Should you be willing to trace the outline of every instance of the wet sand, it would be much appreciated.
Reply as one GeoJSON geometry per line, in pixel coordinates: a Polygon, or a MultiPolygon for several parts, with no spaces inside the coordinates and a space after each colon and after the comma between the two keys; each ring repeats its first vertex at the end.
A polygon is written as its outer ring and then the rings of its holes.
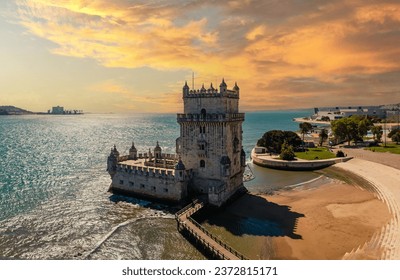
{"type": "MultiPolygon", "coordinates": [[[[294,233],[300,236],[298,240],[289,236],[273,237],[274,259],[321,259],[325,260],[342,259],[346,254],[355,250],[367,242],[389,222],[391,215],[386,205],[371,192],[364,189],[336,181],[313,189],[306,188],[283,192],[270,196],[262,196],[267,200],[282,205],[288,205],[291,211],[305,215],[297,219],[294,233]]],[[[364,255],[358,255],[359,259],[379,258],[378,256],[364,255]]]]}
{"type": "Polygon", "coordinates": [[[221,213],[213,218],[206,221],[206,227],[218,235],[229,244],[251,259],[281,259],[288,260],[292,259],[311,260],[341,260],[351,253],[357,251],[356,259],[380,259],[380,250],[369,251],[365,254],[356,250],[380,235],[383,227],[388,224],[392,217],[388,207],[378,196],[371,185],[366,181],[351,172],[346,175],[351,183],[346,183],[340,180],[325,177],[315,182],[288,189],[276,191],[272,194],[246,194],[229,206],[221,213]],[[358,186],[354,185],[356,181],[358,186]]]}

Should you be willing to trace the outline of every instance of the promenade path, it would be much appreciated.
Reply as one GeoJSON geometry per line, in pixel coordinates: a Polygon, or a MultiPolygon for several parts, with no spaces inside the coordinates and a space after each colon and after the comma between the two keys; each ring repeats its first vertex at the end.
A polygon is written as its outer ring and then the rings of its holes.
{"type": "Polygon", "coordinates": [[[394,260],[400,260],[400,233],[399,229],[400,209],[400,169],[377,163],[377,161],[388,163],[395,166],[399,165],[400,155],[394,155],[393,159],[391,154],[383,154],[375,152],[363,151],[348,149],[353,151],[347,153],[350,156],[355,156],[355,158],[347,162],[339,163],[334,166],[354,173],[362,177],[371,183],[379,197],[383,201],[387,204],[392,217],[389,223],[382,228],[380,232],[375,235],[367,242],[355,250],[346,254],[343,259],[357,259],[362,258],[394,260]]]}
{"type": "Polygon", "coordinates": [[[203,207],[203,203],[199,202],[195,202],[180,211],[176,214],[176,219],[178,223],[178,230],[180,231],[185,230],[198,242],[206,249],[210,252],[215,256],[221,259],[230,260],[237,260],[246,259],[245,257],[212,234],[190,217],[192,215],[203,207]]]}
{"type": "Polygon", "coordinates": [[[341,150],[350,157],[352,157],[362,159],[373,162],[378,163],[392,167],[400,170],[400,155],[386,152],[387,153],[374,152],[367,150],[362,149],[364,148],[337,148],[337,150],[341,150]]]}

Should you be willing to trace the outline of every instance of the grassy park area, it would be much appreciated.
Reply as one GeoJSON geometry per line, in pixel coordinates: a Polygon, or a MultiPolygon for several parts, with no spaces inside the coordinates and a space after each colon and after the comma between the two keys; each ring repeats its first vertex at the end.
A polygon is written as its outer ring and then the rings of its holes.
{"type": "Polygon", "coordinates": [[[400,154],[400,145],[394,144],[395,143],[390,143],[386,145],[386,148],[382,143],[381,146],[373,147],[364,148],[367,150],[370,150],[374,152],[387,152],[396,154],[400,154]]]}
{"type": "Polygon", "coordinates": [[[303,152],[296,152],[295,155],[297,158],[302,159],[308,160],[323,159],[327,159],[334,158],[336,157],[334,153],[330,152],[328,148],[324,147],[319,147],[317,148],[308,148],[307,151],[303,152]]]}

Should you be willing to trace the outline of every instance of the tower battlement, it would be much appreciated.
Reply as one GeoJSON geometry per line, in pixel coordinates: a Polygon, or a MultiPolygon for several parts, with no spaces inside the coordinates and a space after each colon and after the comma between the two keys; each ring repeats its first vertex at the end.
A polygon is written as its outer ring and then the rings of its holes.
{"type": "Polygon", "coordinates": [[[239,99],[239,92],[240,90],[236,83],[232,90],[228,89],[224,79],[223,79],[220,85],[219,90],[216,87],[215,89],[212,83],[211,83],[209,88],[205,88],[204,83],[200,89],[190,89],[186,81],[183,89],[183,97],[186,98],[200,98],[198,97],[205,98],[216,98],[225,97],[239,99]]]}
{"type": "Polygon", "coordinates": [[[206,89],[203,84],[202,89],[194,90],[190,90],[186,81],[183,90],[184,112],[186,114],[199,114],[203,115],[210,114],[227,114],[238,113],[239,107],[239,92],[240,90],[236,82],[232,90],[227,89],[227,85],[223,79],[219,87],[219,90],[215,89],[211,82],[210,88],[206,89]]]}

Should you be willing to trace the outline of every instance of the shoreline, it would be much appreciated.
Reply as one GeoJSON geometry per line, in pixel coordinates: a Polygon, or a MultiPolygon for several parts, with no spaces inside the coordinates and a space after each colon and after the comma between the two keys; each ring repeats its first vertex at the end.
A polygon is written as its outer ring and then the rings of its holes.
{"type": "MultiPolygon", "coordinates": [[[[229,206],[216,217],[206,220],[206,226],[236,249],[253,259],[293,259],[310,260],[371,259],[375,260],[384,259],[400,259],[399,250],[400,244],[397,231],[398,226],[399,208],[395,200],[382,190],[383,186],[378,184],[379,177],[374,177],[376,172],[386,175],[388,166],[381,165],[357,159],[353,159],[348,162],[337,164],[322,171],[317,172],[323,174],[317,178],[304,182],[280,188],[271,194],[257,193],[251,192],[229,206]],[[371,174],[372,179],[356,169],[362,162],[364,171],[371,174]],[[249,229],[249,222],[255,223],[249,229]],[[271,229],[262,228],[266,226],[271,229]]],[[[398,169],[390,169],[389,173],[394,172],[393,180],[400,178],[398,169]]]]}
{"type": "MultiPolygon", "coordinates": [[[[400,176],[400,170],[381,164],[360,159],[353,159],[349,161],[337,164],[328,170],[328,174],[338,170],[339,177],[343,175],[345,183],[341,186],[333,184],[323,184],[307,194],[308,198],[315,199],[315,195],[320,191],[324,190],[324,194],[320,193],[320,199],[327,195],[331,195],[326,205],[321,204],[315,211],[322,213],[327,210],[336,218],[331,220],[327,215],[322,221],[318,221],[322,214],[316,215],[311,211],[308,215],[309,220],[306,224],[299,220],[299,226],[296,230],[297,235],[303,233],[307,236],[312,235],[314,239],[324,238],[319,236],[318,232],[310,233],[308,227],[320,222],[330,224],[328,227],[341,227],[340,219],[352,221],[354,228],[365,229],[363,238],[358,230],[353,236],[349,235],[350,240],[357,240],[358,245],[349,251],[342,250],[343,255],[329,255],[329,250],[332,254],[335,249],[331,246],[323,246],[328,253],[325,257],[309,252],[305,255],[303,250],[309,250],[309,246],[287,238],[278,238],[273,241],[277,259],[288,259],[299,256],[303,259],[333,259],[374,259],[383,260],[400,259],[400,236],[398,232],[400,212],[400,195],[398,191],[398,184],[400,176]],[[359,202],[355,196],[352,200],[334,202],[338,199],[338,195],[343,195],[345,191],[346,195],[355,195],[354,190],[344,190],[344,185],[358,187],[365,193],[358,192],[358,200],[361,195],[366,198],[366,192],[373,194],[376,198],[359,202]],[[361,208],[364,213],[358,212],[361,208]],[[375,215],[379,212],[379,218],[375,215]],[[370,212],[365,216],[366,211],[370,212]]],[[[309,205],[298,206],[295,199],[302,199],[303,203],[308,201],[305,196],[306,190],[294,190],[280,192],[276,197],[262,195],[265,199],[276,203],[289,205],[294,210],[305,210],[309,205]]],[[[343,244],[349,245],[349,240],[342,239],[343,244]]],[[[317,228],[320,233],[324,232],[326,228],[317,228]]],[[[335,233],[333,228],[324,234],[335,233]]],[[[338,179],[343,182],[343,178],[338,179]]],[[[348,232],[352,230],[347,228],[348,232]]]]}

